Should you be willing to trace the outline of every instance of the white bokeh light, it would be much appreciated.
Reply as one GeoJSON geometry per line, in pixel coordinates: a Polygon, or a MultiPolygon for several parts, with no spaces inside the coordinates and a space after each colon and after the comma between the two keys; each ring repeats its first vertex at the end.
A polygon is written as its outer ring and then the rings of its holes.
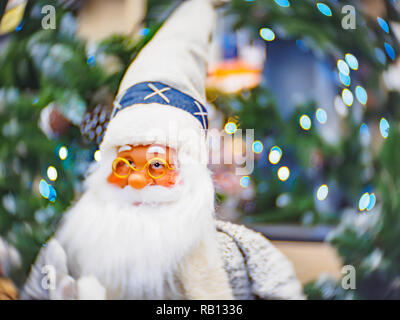
{"type": "Polygon", "coordinates": [[[329,191],[329,189],[327,185],[325,184],[319,187],[317,191],[317,195],[316,195],[318,200],[322,201],[326,199],[328,195],[329,191]]]}
{"type": "Polygon", "coordinates": [[[56,168],[53,166],[49,166],[47,170],[47,174],[48,178],[52,181],[55,181],[57,179],[58,175],[56,168]]]}
{"type": "Polygon", "coordinates": [[[290,171],[288,167],[284,166],[280,168],[279,169],[277,173],[279,180],[284,181],[286,181],[290,176],[290,171]]]}

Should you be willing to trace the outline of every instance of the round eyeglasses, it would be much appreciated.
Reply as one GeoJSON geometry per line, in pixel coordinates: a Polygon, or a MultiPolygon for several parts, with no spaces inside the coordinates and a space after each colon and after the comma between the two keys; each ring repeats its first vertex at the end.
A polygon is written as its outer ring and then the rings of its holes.
{"type": "Polygon", "coordinates": [[[151,159],[140,169],[135,167],[133,162],[121,157],[117,157],[112,164],[112,169],[115,176],[122,179],[126,178],[134,171],[138,172],[147,169],[147,175],[153,179],[157,179],[162,178],[166,174],[167,170],[173,170],[174,168],[169,165],[167,161],[161,158],[156,157],[151,159]]]}

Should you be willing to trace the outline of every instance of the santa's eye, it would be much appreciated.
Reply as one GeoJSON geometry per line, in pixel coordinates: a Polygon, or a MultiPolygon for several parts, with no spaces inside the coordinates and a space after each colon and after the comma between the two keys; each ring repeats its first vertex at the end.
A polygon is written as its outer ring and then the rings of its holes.
{"type": "Polygon", "coordinates": [[[129,164],[133,167],[135,167],[135,163],[131,160],[128,160],[129,164]]]}
{"type": "Polygon", "coordinates": [[[160,162],[156,161],[151,163],[151,168],[154,169],[163,169],[164,167],[164,165],[160,162]]]}

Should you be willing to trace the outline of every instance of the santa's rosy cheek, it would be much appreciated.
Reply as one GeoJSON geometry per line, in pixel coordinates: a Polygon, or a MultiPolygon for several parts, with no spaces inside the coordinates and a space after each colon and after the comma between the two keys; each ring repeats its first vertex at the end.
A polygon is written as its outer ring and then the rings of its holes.
{"type": "Polygon", "coordinates": [[[116,177],[112,172],[108,177],[107,179],[108,183],[115,185],[121,188],[124,188],[128,183],[127,178],[123,179],[116,177]]]}
{"type": "Polygon", "coordinates": [[[177,173],[175,172],[170,172],[172,173],[167,173],[163,178],[155,180],[155,184],[160,185],[166,187],[172,187],[175,185],[177,178],[177,173]]]}

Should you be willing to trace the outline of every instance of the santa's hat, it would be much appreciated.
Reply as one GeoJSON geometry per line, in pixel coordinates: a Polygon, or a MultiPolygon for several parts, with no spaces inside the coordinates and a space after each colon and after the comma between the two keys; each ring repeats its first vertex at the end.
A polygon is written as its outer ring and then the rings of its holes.
{"type": "Polygon", "coordinates": [[[182,3],[167,20],[153,38],[142,50],[134,61],[129,67],[124,76],[114,103],[114,109],[102,143],[100,147],[102,154],[119,146],[127,144],[136,145],[143,145],[155,143],[165,144],[171,147],[185,150],[198,159],[205,156],[205,131],[208,126],[205,92],[206,67],[211,36],[216,22],[215,0],[190,0],[182,3]]]}

